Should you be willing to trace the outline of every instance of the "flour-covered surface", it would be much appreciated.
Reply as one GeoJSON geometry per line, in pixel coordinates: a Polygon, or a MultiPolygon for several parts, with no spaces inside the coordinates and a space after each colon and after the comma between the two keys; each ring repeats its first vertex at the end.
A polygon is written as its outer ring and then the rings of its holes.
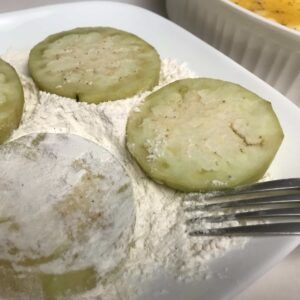
{"type": "MultiPolygon", "coordinates": [[[[28,133],[37,132],[72,133],[82,136],[99,144],[110,151],[125,167],[132,181],[135,199],[136,213],[136,221],[133,238],[126,261],[113,272],[99,283],[97,288],[87,294],[88,300],[93,295],[101,295],[101,299],[134,299],[143,292],[141,289],[142,285],[156,277],[158,272],[164,273],[181,281],[205,280],[209,271],[208,264],[213,258],[221,256],[234,247],[242,247],[246,239],[219,237],[205,237],[191,238],[186,233],[185,218],[183,204],[184,195],[155,183],[146,177],[129,155],[125,146],[125,133],[127,117],[131,109],[141,102],[149,92],[127,99],[104,103],[97,105],[78,102],[42,92],[36,98],[36,89],[26,91],[25,112],[20,128],[14,132],[12,139],[16,138],[28,133]]],[[[159,85],[155,89],[176,80],[195,76],[184,64],[180,64],[174,60],[163,59],[159,85]]],[[[4,58],[15,66],[20,73],[26,74],[27,54],[6,54],[4,58]]]]}
{"type": "Polygon", "coordinates": [[[135,220],[135,209],[130,179],[120,163],[106,150],[92,142],[75,135],[39,133],[27,135],[6,144],[0,148],[0,188],[2,192],[1,203],[1,218],[5,219],[0,229],[0,261],[9,261],[17,264],[20,269],[26,271],[26,267],[30,266],[34,272],[36,270],[48,273],[64,273],[94,266],[100,277],[115,268],[127,254],[128,245],[131,241],[135,220]]]}

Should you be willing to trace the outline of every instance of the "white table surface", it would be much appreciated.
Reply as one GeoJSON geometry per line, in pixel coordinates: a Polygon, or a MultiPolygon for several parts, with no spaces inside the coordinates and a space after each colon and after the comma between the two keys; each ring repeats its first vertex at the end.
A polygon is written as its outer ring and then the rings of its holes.
{"type": "MultiPolygon", "coordinates": [[[[238,296],[233,300],[296,300],[300,299],[300,247],[299,247],[279,264],[261,278],[255,282],[238,296]]],[[[66,2],[70,2],[81,1],[79,0],[25,0],[27,1],[19,0],[0,0],[0,12],[4,12],[22,9],[37,6],[66,2]]],[[[113,1],[124,2],[144,7],[165,16],[166,14],[164,0],[111,0],[113,1]]]]}

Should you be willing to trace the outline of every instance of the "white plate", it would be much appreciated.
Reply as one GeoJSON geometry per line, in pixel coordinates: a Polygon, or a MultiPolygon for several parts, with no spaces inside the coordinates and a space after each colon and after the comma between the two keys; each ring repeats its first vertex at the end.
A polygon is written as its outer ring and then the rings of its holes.
{"type": "MultiPolygon", "coordinates": [[[[200,76],[214,77],[228,80],[239,83],[260,95],[272,101],[273,105],[282,125],[285,135],[284,141],[270,169],[273,178],[294,177],[300,177],[300,142],[298,130],[300,126],[300,110],[283,96],[265,83],[219,52],[171,22],[146,10],[125,4],[105,2],[83,2],[70,4],[56,5],[4,14],[0,15],[0,53],[10,50],[28,49],[49,34],[59,31],[79,26],[86,26],[105,25],[120,28],[134,33],[140,36],[156,47],[162,57],[172,57],[188,63],[189,67],[200,76]]],[[[214,275],[209,279],[198,283],[180,284],[169,278],[160,278],[145,287],[145,295],[141,296],[142,300],[151,299],[197,299],[206,300],[229,299],[240,291],[282,259],[299,244],[300,238],[292,237],[279,237],[277,238],[256,238],[246,245],[245,249],[232,251],[223,257],[212,262],[211,269],[214,275]],[[156,293],[161,290],[167,290],[169,293],[156,293]]]]}

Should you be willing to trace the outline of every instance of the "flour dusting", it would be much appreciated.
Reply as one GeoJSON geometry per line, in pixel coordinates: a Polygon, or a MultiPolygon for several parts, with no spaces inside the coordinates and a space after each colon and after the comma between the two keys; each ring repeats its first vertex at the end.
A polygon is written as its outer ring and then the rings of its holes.
{"type": "MultiPolygon", "coordinates": [[[[80,102],[43,92],[38,92],[31,79],[27,77],[25,65],[29,54],[7,54],[4,58],[16,67],[17,71],[22,74],[22,81],[25,91],[25,111],[21,125],[14,133],[11,140],[29,133],[41,132],[58,133],[72,133],[82,136],[99,144],[111,152],[125,167],[132,181],[135,198],[136,214],[136,222],[133,239],[127,259],[116,271],[99,283],[98,287],[85,296],[90,300],[92,296],[101,295],[101,299],[134,299],[143,294],[142,284],[156,278],[162,274],[183,281],[203,280],[208,276],[207,265],[214,258],[222,255],[227,251],[235,247],[244,245],[245,239],[220,237],[189,237],[186,232],[185,219],[183,205],[183,194],[157,184],[152,181],[142,172],[128,153],[125,146],[125,131],[128,114],[133,109],[138,112],[136,106],[151,92],[146,92],[127,99],[103,103],[97,105],[80,102]]],[[[154,90],[176,80],[196,76],[186,66],[171,59],[163,59],[159,85],[154,90]]]]}

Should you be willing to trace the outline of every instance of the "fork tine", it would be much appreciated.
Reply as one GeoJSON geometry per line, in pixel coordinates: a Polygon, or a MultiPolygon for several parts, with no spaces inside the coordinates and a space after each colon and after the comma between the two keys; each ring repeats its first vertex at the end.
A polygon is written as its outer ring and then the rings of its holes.
{"type": "Polygon", "coordinates": [[[300,190],[300,178],[290,178],[288,179],[284,179],[261,182],[250,185],[245,185],[234,189],[222,191],[215,193],[211,195],[208,194],[206,198],[208,199],[215,198],[220,198],[233,196],[237,196],[249,194],[258,194],[271,192],[276,193],[284,191],[284,192],[296,190],[300,190]]]}
{"type": "Polygon", "coordinates": [[[229,227],[219,228],[200,230],[196,230],[189,233],[190,236],[223,236],[227,235],[242,236],[267,236],[274,235],[272,236],[285,235],[300,235],[300,222],[289,222],[287,223],[282,223],[264,224],[241,226],[229,227]]]}
{"type": "Polygon", "coordinates": [[[291,204],[300,203],[300,190],[299,193],[295,194],[275,196],[262,197],[258,198],[254,198],[242,200],[234,200],[222,202],[218,202],[209,204],[204,204],[196,205],[189,207],[185,208],[185,211],[190,212],[202,210],[213,210],[227,208],[239,208],[259,205],[259,206],[263,205],[286,204],[291,204]]]}
{"type": "Polygon", "coordinates": [[[215,216],[210,216],[198,217],[192,218],[186,221],[186,224],[193,224],[200,221],[211,222],[213,223],[234,220],[260,219],[273,218],[299,217],[300,217],[300,207],[291,207],[287,208],[283,208],[271,209],[251,211],[244,212],[238,213],[232,213],[223,215],[215,216]]]}

